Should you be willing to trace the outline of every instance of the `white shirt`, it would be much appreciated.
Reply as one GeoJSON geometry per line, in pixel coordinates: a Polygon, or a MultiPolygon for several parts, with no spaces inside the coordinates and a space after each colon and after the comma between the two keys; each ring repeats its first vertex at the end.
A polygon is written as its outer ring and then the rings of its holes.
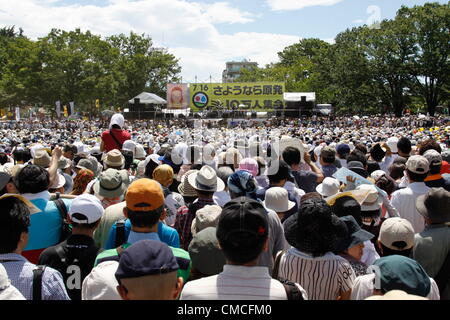
{"type": "Polygon", "coordinates": [[[232,199],[227,191],[218,191],[220,192],[215,192],[213,196],[213,200],[221,207],[222,207],[228,202],[232,199]]]}
{"type": "Polygon", "coordinates": [[[430,188],[426,186],[424,182],[415,182],[409,184],[407,188],[402,189],[395,191],[392,195],[391,202],[393,206],[397,209],[400,217],[405,219],[409,221],[412,225],[416,234],[422,232],[425,226],[424,218],[420,215],[416,208],[416,200],[419,196],[427,193],[430,188]]]}
{"type": "Polygon", "coordinates": [[[369,240],[368,240],[364,242],[363,255],[361,259],[361,262],[365,263],[368,266],[372,265],[374,261],[380,258],[379,254],[377,252],[373,243],[369,240]]]}
{"type": "MultiPolygon", "coordinates": [[[[281,282],[271,278],[267,267],[254,267],[240,266],[225,264],[223,270],[220,274],[187,282],[181,293],[180,300],[287,300],[286,292],[281,282]]],[[[304,297],[306,300],[306,293],[302,288],[298,286],[304,297]]]]}
{"type": "MultiPolygon", "coordinates": [[[[375,273],[371,273],[373,274],[369,274],[357,277],[354,282],[351,294],[351,300],[363,300],[373,295],[374,286],[373,288],[375,277],[375,273]]],[[[426,296],[431,300],[440,300],[439,289],[434,279],[430,278],[431,284],[430,293],[426,296]]]]}

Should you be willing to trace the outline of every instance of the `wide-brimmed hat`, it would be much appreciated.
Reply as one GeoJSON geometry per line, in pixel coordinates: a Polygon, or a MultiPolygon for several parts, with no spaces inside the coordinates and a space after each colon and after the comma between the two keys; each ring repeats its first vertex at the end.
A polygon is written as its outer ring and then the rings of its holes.
{"type": "Polygon", "coordinates": [[[71,167],[72,163],[73,162],[69,159],[63,156],[59,159],[58,164],[58,169],[59,169],[63,170],[68,168],[71,167]]]}
{"type": "Polygon", "coordinates": [[[272,187],[267,190],[265,195],[265,199],[262,204],[268,209],[270,209],[276,212],[285,212],[291,210],[295,206],[295,202],[289,200],[288,190],[280,187],[272,187]]]}
{"type": "Polygon", "coordinates": [[[222,211],[221,207],[217,205],[208,205],[198,210],[197,210],[195,219],[192,222],[191,228],[192,236],[204,229],[208,227],[216,227],[218,223],[219,218],[222,211]]]}
{"type": "Polygon", "coordinates": [[[383,199],[374,185],[370,184],[362,184],[356,187],[357,190],[361,190],[368,191],[368,195],[364,201],[361,205],[361,211],[374,211],[380,209],[383,203],[383,199]]]}
{"type": "Polygon", "coordinates": [[[326,177],[322,182],[323,183],[319,184],[316,188],[316,191],[320,194],[325,197],[330,197],[338,193],[339,191],[340,185],[338,180],[330,177],[326,177]]]}
{"type": "Polygon", "coordinates": [[[104,156],[103,162],[109,167],[123,167],[123,166],[125,163],[125,159],[121,152],[119,150],[115,149],[114,149],[110,151],[104,156]]]}
{"type": "Polygon", "coordinates": [[[205,165],[197,172],[191,175],[189,175],[188,180],[191,185],[197,190],[215,192],[224,190],[225,185],[223,181],[219,178],[218,178],[216,173],[214,169],[207,165],[205,165]]]}
{"type": "Polygon", "coordinates": [[[373,238],[374,236],[373,234],[362,229],[358,223],[353,216],[349,215],[338,218],[345,223],[348,231],[347,236],[343,241],[342,244],[343,245],[342,250],[346,250],[364,242],[373,238]]]}
{"type": "Polygon", "coordinates": [[[41,150],[36,150],[34,157],[32,161],[33,164],[36,165],[40,166],[44,168],[48,168],[49,167],[51,162],[51,158],[48,153],[45,149],[39,149],[41,150]]]}
{"type": "Polygon", "coordinates": [[[125,190],[127,189],[127,185],[123,179],[123,175],[119,171],[115,169],[110,168],[105,171],[101,173],[96,183],[94,183],[94,192],[99,195],[108,198],[113,198],[118,197],[124,194],[125,190]]]}
{"type": "Polygon", "coordinates": [[[178,187],[178,190],[182,196],[190,197],[194,197],[198,196],[196,191],[191,184],[190,184],[188,179],[190,175],[194,174],[199,171],[197,170],[189,170],[183,176],[182,175],[181,182],[178,187]]]}
{"type": "Polygon", "coordinates": [[[284,222],[284,231],[286,240],[290,245],[303,252],[308,253],[339,251],[346,236],[348,231],[345,223],[332,213],[331,207],[322,199],[316,198],[311,198],[302,202],[300,206],[299,212],[292,215],[284,222]]]}
{"type": "Polygon", "coordinates": [[[84,159],[80,159],[76,167],[76,168],[81,169],[87,169],[93,172],[94,173],[97,171],[93,169],[95,168],[94,167],[92,161],[88,160],[90,159],[86,159],[82,158],[84,159]]]}
{"type": "Polygon", "coordinates": [[[49,189],[58,189],[62,187],[66,184],[66,180],[64,176],[59,172],[57,172],[57,178],[54,182],[53,185],[49,186],[49,189]]]}
{"type": "Polygon", "coordinates": [[[418,196],[416,203],[416,207],[419,213],[424,217],[429,219],[435,224],[450,222],[450,192],[445,190],[445,189],[441,187],[439,188],[432,188],[425,194],[418,196]]]}

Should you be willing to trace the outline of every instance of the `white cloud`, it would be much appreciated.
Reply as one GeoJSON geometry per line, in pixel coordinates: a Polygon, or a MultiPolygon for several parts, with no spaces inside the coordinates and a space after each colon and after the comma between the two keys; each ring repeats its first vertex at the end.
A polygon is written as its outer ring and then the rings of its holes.
{"type": "Polygon", "coordinates": [[[344,0],[266,0],[266,2],[273,11],[280,11],[299,10],[307,7],[318,6],[331,6],[344,0]]]}
{"type": "Polygon", "coordinates": [[[59,2],[55,5],[53,0],[21,0],[17,1],[0,0],[0,26],[11,26],[22,27],[26,36],[35,39],[47,35],[53,27],[69,31],[79,27],[83,32],[87,30],[104,37],[121,33],[129,34],[130,31],[147,34],[152,38],[156,46],[167,46],[170,52],[180,59],[183,80],[193,81],[196,74],[199,80],[206,80],[211,75],[215,81],[221,81],[221,74],[226,62],[234,59],[247,58],[257,62],[261,66],[277,60],[277,52],[299,40],[297,36],[262,33],[238,33],[227,35],[221,34],[214,25],[218,23],[247,23],[256,18],[252,13],[240,11],[226,2],[220,2],[208,5],[180,0],[112,0],[100,6],[97,1],[84,1],[78,4],[73,3],[69,5],[59,2]]]}

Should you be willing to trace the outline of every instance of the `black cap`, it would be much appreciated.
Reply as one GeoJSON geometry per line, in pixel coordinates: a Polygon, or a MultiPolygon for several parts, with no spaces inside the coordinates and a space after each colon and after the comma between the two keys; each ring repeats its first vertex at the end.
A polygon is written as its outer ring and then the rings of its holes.
{"type": "Polygon", "coordinates": [[[267,175],[270,181],[278,181],[291,178],[293,177],[291,173],[291,169],[287,163],[283,160],[277,160],[275,161],[271,161],[268,166],[268,175],[267,175]]]}
{"type": "Polygon", "coordinates": [[[217,228],[217,237],[220,242],[235,243],[236,248],[240,246],[239,239],[251,239],[257,242],[265,240],[268,234],[268,223],[266,210],[260,202],[244,197],[240,197],[228,202],[223,208],[219,220],[217,228]]]}
{"type": "Polygon", "coordinates": [[[115,274],[116,279],[120,282],[120,279],[140,277],[150,275],[163,274],[173,272],[178,270],[179,266],[170,248],[163,242],[151,240],[143,240],[137,242],[125,250],[121,256],[120,259],[118,268],[115,274]]]}

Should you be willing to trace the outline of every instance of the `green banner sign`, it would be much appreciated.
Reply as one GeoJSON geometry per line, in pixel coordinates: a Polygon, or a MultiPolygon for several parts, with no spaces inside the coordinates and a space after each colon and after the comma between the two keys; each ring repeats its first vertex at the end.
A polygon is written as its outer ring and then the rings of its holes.
{"type": "Polygon", "coordinates": [[[190,107],[192,111],[212,110],[237,110],[260,111],[270,111],[283,106],[283,94],[285,90],[285,84],[282,82],[262,82],[258,83],[206,83],[190,84],[190,107]],[[243,104],[243,108],[238,106],[243,104]]]}

